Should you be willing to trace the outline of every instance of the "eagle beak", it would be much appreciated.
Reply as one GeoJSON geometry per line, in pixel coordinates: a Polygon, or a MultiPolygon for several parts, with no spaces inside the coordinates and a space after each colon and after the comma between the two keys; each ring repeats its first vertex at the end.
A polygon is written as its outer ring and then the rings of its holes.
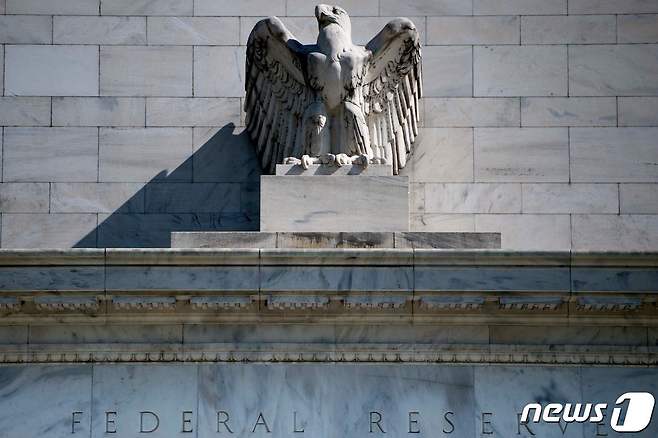
{"type": "Polygon", "coordinates": [[[320,24],[335,22],[335,18],[331,12],[331,7],[327,5],[323,4],[318,4],[315,9],[315,14],[317,19],[320,24]]]}
{"type": "Polygon", "coordinates": [[[326,16],[326,10],[327,6],[323,4],[318,4],[315,8],[315,15],[319,22],[321,20],[322,16],[326,16]]]}

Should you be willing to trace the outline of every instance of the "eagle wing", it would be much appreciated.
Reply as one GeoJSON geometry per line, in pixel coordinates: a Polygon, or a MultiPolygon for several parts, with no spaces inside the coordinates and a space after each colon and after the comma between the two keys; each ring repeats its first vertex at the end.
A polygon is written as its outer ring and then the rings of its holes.
{"type": "Polygon", "coordinates": [[[367,51],[371,52],[363,89],[364,111],[369,128],[371,145],[376,156],[386,158],[393,166],[394,175],[406,165],[407,158],[412,150],[412,145],[418,134],[418,125],[420,121],[419,99],[422,95],[422,69],[420,39],[414,24],[409,19],[399,18],[389,22],[366,46],[367,51]]]}
{"type": "Polygon", "coordinates": [[[244,105],[245,115],[245,124],[252,140],[256,146],[263,170],[268,173],[274,173],[276,164],[281,163],[285,157],[298,155],[294,149],[297,143],[296,138],[301,135],[303,107],[304,102],[310,102],[310,91],[306,84],[304,75],[307,50],[286,28],[278,18],[272,17],[258,22],[250,34],[247,45],[245,90],[246,94],[244,105]]]}

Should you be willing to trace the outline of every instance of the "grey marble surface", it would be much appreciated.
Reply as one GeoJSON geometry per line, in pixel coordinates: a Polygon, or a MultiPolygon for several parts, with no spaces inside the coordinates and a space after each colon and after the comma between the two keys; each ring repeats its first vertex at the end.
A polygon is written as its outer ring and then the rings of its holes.
{"type": "MultiPolygon", "coordinates": [[[[543,404],[554,402],[559,403],[589,401],[582,398],[580,369],[576,368],[539,367],[535,368],[507,367],[476,367],[474,373],[476,424],[476,436],[488,436],[506,438],[514,436],[550,438],[567,437],[582,438],[582,424],[550,424],[544,423],[528,425],[530,432],[524,426],[518,427],[517,413],[521,413],[526,403],[535,402],[543,404]],[[481,415],[488,412],[492,415],[481,415]],[[562,427],[566,428],[563,435],[562,427]],[[493,432],[488,435],[483,432],[493,432]]],[[[618,382],[616,391],[623,393],[623,384],[618,382]]]]}
{"type": "Polygon", "coordinates": [[[571,278],[573,290],[580,292],[588,291],[597,292],[609,292],[622,289],[627,293],[642,292],[650,292],[655,291],[658,283],[658,272],[630,268],[626,269],[619,268],[615,269],[573,268],[571,278]]]}
{"type": "Polygon", "coordinates": [[[179,290],[258,290],[258,268],[249,266],[219,267],[210,266],[202,267],[146,267],[138,266],[124,267],[119,266],[107,268],[106,274],[106,290],[179,290]]]}
{"type": "Polygon", "coordinates": [[[302,249],[319,248],[440,248],[444,249],[491,248],[495,249],[500,248],[501,237],[499,233],[425,232],[290,232],[173,232],[171,236],[172,248],[298,248],[302,249]]]}
{"type": "MultiPolygon", "coordinates": [[[[597,426],[593,424],[534,424],[518,427],[517,415],[527,403],[607,402],[610,410],[618,396],[629,391],[644,391],[656,394],[658,390],[658,370],[616,367],[484,366],[311,364],[166,364],[55,366],[0,366],[0,428],[2,436],[22,438],[80,436],[127,438],[137,436],[163,437],[182,436],[205,437],[229,436],[278,437],[306,436],[383,437],[415,436],[419,438],[440,436],[461,437],[596,437],[597,426]]],[[[654,437],[658,431],[658,419],[654,419],[644,432],[625,436],[654,437]]],[[[599,436],[616,437],[607,420],[598,429],[599,436]]]]}
{"type": "MultiPolygon", "coordinates": [[[[655,369],[649,369],[617,368],[613,369],[599,368],[582,368],[581,375],[583,398],[608,403],[609,406],[613,405],[620,394],[617,386],[623,387],[623,392],[649,392],[653,394],[654,398],[658,397],[658,377],[655,369]]],[[[607,426],[597,433],[607,433],[610,438],[634,437],[643,438],[652,438],[658,435],[658,410],[655,406],[652,421],[646,429],[640,433],[616,433],[607,426]]],[[[597,430],[595,425],[584,424],[584,437],[595,436],[597,430]]]]}
{"type": "Polygon", "coordinates": [[[261,216],[260,231],[310,231],[314,232],[335,231],[340,232],[387,231],[409,231],[409,183],[407,177],[391,176],[262,176],[261,180],[261,216]]]}
{"type": "Polygon", "coordinates": [[[306,291],[332,290],[337,291],[397,291],[404,292],[413,288],[413,268],[408,266],[388,267],[375,266],[371,267],[337,267],[327,266],[323,267],[311,266],[306,267],[280,266],[262,266],[260,272],[260,291],[279,291],[283,290],[306,291]]]}
{"type": "Polygon", "coordinates": [[[7,291],[11,290],[20,291],[24,291],[45,290],[49,291],[64,290],[68,291],[75,290],[103,290],[104,272],[102,267],[91,266],[75,267],[58,266],[54,267],[43,267],[42,269],[36,270],[26,267],[4,267],[0,268],[0,289],[7,291]]]}
{"type": "Polygon", "coordinates": [[[453,267],[435,267],[417,266],[414,270],[414,286],[416,291],[431,290],[479,291],[523,291],[528,289],[551,291],[569,291],[569,270],[565,268],[520,268],[482,267],[476,270],[453,267]]]}
{"type": "Polygon", "coordinates": [[[116,430],[115,436],[127,436],[146,435],[140,428],[146,431],[152,430],[159,423],[157,429],[147,435],[156,438],[190,435],[182,432],[182,411],[195,411],[197,404],[197,369],[192,366],[164,365],[120,366],[94,366],[93,372],[94,382],[92,393],[93,409],[91,413],[92,438],[107,436],[107,412],[117,412],[111,419],[117,418],[111,428],[116,430]],[[148,411],[154,414],[139,414],[148,411]]]}
{"type": "Polygon", "coordinates": [[[407,233],[395,233],[395,248],[417,248],[421,249],[438,248],[443,248],[447,249],[452,248],[456,249],[481,248],[500,248],[501,242],[501,237],[500,233],[469,233],[465,232],[445,233],[436,233],[411,232],[407,233]]]}
{"type": "Polygon", "coordinates": [[[7,438],[11,437],[34,438],[38,437],[59,438],[75,436],[89,436],[90,432],[89,414],[91,410],[92,366],[56,366],[44,365],[42,366],[12,366],[0,367],[0,435],[7,438]],[[86,420],[81,413],[75,416],[81,422],[75,425],[76,435],[71,435],[73,411],[87,413],[86,420]]]}
{"type": "MultiPolygon", "coordinates": [[[[655,285],[658,280],[658,259],[654,253],[625,253],[513,252],[494,249],[424,249],[416,247],[361,249],[348,248],[314,249],[267,248],[255,249],[121,249],[64,251],[0,250],[0,325],[42,325],[56,321],[65,324],[84,320],[90,323],[117,322],[133,324],[157,323],[252,322],[318,322],[347,321],[365,323],[407,321],[436,324],[514,324],[551,325],[591,324],[597,326],[656,326],[655,285]]],[[[634,363],[656,364],[655,351],[633,351],[634,363]]],[[[0,350],[0,362],[39,361],[33,357],[5,356],[0,350]]],[[[597,359],[583,357],[569,361],[596,363],[597,359]]],[[[604,354],[597,356],[607,363],[619,363],[604,354]]],[[[520,356],[507,361],[529,363],[520,356]]],[[[74,356],[61,361],[90,360],[74,356]]],[[[547,357],[534,356],[543,364],[547,357]]]]}

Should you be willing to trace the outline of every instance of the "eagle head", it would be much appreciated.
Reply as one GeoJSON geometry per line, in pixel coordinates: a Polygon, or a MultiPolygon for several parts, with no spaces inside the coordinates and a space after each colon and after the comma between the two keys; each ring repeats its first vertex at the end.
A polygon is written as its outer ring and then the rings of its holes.
{"type": "Polygon", "coordinates": [[[315,9],[315,14],[318,21],[320,31],[325,28],[330,26],[333,24],[337,25],[345,31],[346,33],[351,34],[351,24],[350,19],[346,11],[342,8],[338,6],[334,6],[323,4],[318,4],[315,9]]]}

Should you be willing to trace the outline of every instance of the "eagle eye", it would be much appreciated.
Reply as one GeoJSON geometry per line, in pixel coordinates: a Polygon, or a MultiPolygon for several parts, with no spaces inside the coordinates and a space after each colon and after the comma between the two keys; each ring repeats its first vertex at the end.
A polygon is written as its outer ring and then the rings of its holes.
{"type": "Polygon", "coordinates": [[[331,11],[335,14],[339,14],[343,12],[342,10],[337,7],[333,7],[333,11],[331,11]]]}

